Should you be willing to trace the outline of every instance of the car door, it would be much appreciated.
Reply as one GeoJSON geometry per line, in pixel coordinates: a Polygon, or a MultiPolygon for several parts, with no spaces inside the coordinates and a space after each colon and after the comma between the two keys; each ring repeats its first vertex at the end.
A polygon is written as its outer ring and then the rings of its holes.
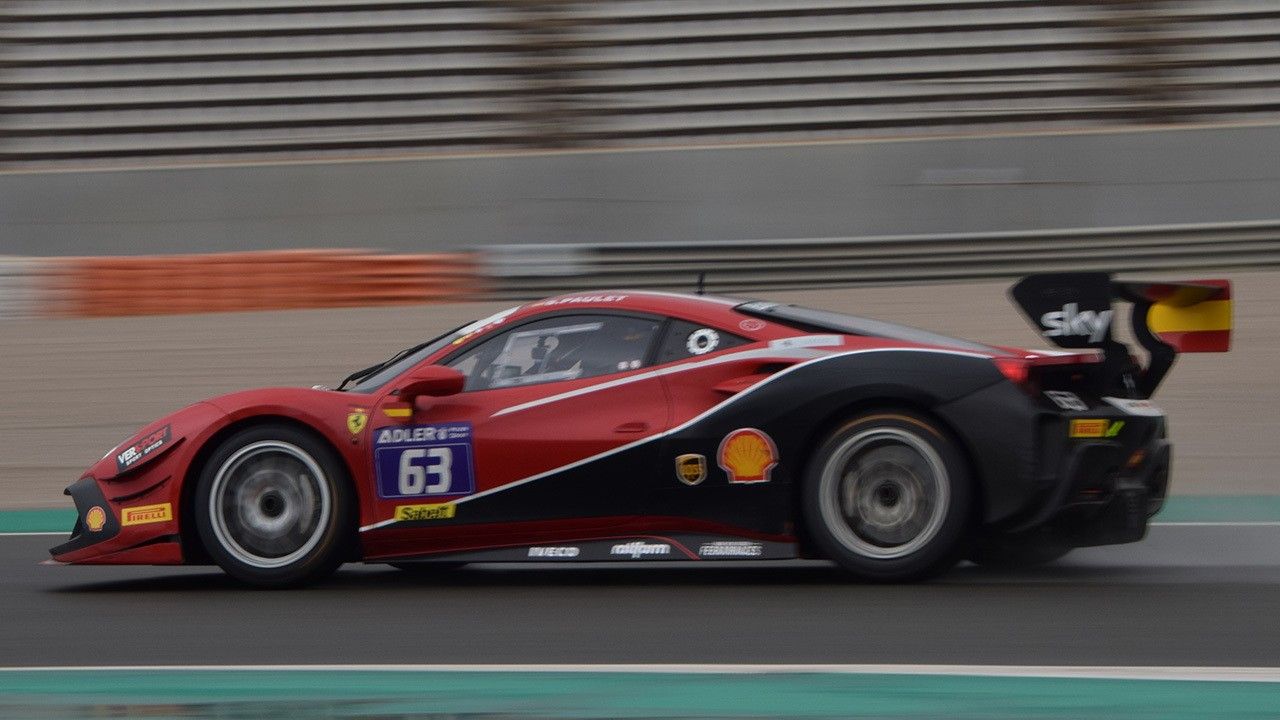
{"type": "MultiPolygon", "coordinates": [[[[379,497],[397,508],[420,507],[421,521],[403,524],[422,528],[433,537],[433,549],[550,542],[603,536],[631,525],[645,503],[645,479],[653,474],[658,455],[656,437],[670,426],[670,406],[662,382],[646,370],[663,320],[649,316],[579,312],[539,318],[484,337],[440,360],[464,374],[467,382],[461,394],[419,401],[409,422],[374,430],[372,452],[379,497]]],[[[389,508],[399,516],[418,517],[407,511],[389,508]]]]}
{"type": "Polygon", "coordinates": [[[662,518],[667,528],[688,532],[716,528],[723,532],[733,528],[781,532],[777,519],[786,516],[789,494],[773,470],[779,461],[773,439],[754,426],[763,419],[735,412],[706,415],[791,362],[785,358],[785,350],[775,357],[769,347],[749,346],[750,341],[720,327],[676,320],[669,325],[656,356],[662,380],[672,400],[672,422],[676,430],[662,440],[660,453],[661,481],[655,484],[648,506],[651,517],[662,518]],[[759,474],[737,473],[733,458],[726,456],[728,441],[740,434],[762,458],[759,474]]]}

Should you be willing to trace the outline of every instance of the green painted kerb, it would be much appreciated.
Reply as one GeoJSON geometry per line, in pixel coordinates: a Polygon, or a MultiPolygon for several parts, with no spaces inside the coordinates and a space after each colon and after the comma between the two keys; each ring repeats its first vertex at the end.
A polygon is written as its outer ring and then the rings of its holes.
{"type": "Polygon", "coordinates": [[[36,509],[34,510],[14,510],[0,511],[0,532],[65,532],[69,534],[76,518],[76,512],[71,509],[36,509]]]}
{"type": "MultiPolygon", "coordinates": [[[[1280,522],[1280,495],[1253,495],[1249,496],[1175,496],[1168,499],[1164,508],[1155,518],[1155,522],[1280,522]]],[[[75,512],[69,509],[0,510],[0,533],[29,532],[69,532],[75,520],[75,512]]]]}
{"type": "Polygon", "coordinates": [[[850,674],[484,673],[474,672],[278,671],[101,671],[69,672],[0,672],[0,717],[86,717],[83,710],[110,708],[112,717],[222,717],[395,718],[475,715],[529,718],[918,718],[995,719],[1089,718],[1093,720],[1160,718],[1164,720],[1274,718],[1280,710],[1280,683],[1248,683],[850,674]]]}
{"type": "Polygon", "coordinates": [[[1280,522],[1280,496],[1264,495],[1244,496],[1172,496],[1166,500],[1165,506],[1155,518],[1154,522],[1280,522]]]}

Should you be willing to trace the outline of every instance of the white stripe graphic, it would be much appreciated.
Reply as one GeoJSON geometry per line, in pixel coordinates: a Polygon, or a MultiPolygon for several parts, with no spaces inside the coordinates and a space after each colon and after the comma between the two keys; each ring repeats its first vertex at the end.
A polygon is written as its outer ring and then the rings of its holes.
{"type": "MultiPolygon", "coordinates": [[[[856,355],[886,352],[911,352],[948,355],[986,359],[991,356],[972,352],[921,348],[906,348],[893,347],[855,350],[841,353],[827,353],[784,369],[696,416],[692,419],[670,429],[586,458],[531,476],[459,499],[453,504],[461,504],[501,492],[620,453],[643,444],[655,441],[679,432],[736,403],[767,385],[796,371],[814,364],[856,355]]],[[[392,518],[361,527],[359,532],[364,532],[400,522],[392,518]]]]}
{"type": "Polygon", "coordinates": [[[827,356],[827,352],[808,350],[793,350],[789,352],[780,352],[776,349],[757,349],[730,354],[697,362],[691,362],[600,383],[505,408],[494,413],[491,417],[496,417],[583,395],[653,378],[741,360],[748,360],[753,358],[772,359],[807,360],[827,356]]]}
{"type": "Polygon", "coordinates": [[[809,673],[860,675],[900,675],[1134,680],[1280,683],[1280,667],[1208,666],[1028,666],[1006,665],[878,664],[435,664],[369,664],[247,665],[137,665],[0,667],[0,673],[41,672],[90,672],[113,671],[140,672],[176,671],[217,672],[269,672],[288,671],[311,672],[366,672],[581,673],[708,674],[786,674],[809,673]]]}

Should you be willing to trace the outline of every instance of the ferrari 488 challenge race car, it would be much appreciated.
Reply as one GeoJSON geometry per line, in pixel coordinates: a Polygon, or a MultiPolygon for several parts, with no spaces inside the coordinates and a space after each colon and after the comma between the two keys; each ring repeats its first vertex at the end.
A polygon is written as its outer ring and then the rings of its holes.
{"type": "Polygon", "coordinates": [[[980,563],[1043,563],[1076,547],[1137,541],[1163,502],[1169,482],[1170,450],[1163,413],[1148,399],[1179,352],[1226,351],[1230,339],[1230,285],[1227,281],[1123,282],[1105,273],[1063,273],[1025,277],[1010,293],[1043,337],[1067,350],[1029,350],[995,347],[859,317],[769,302],[645,291],[613,291],[566,295],[522,305],[446,333],[349,376],[337,389],[257,389],[208,399],[160,419],[112,450],[67,490],[79,513],[69,540],[50,551],[55,561],[76,564],[216,564],[241,581],[275,588],[318,580],[348,560],[424,569],[473,562],[706,561],[826,558],[867,581],[907,581],[938,574],[965,557],[980,563]],[[1145,351],[1141,362],[1111,334],[1114,302],[1132,303],[1132,334],[1145,351]]]}

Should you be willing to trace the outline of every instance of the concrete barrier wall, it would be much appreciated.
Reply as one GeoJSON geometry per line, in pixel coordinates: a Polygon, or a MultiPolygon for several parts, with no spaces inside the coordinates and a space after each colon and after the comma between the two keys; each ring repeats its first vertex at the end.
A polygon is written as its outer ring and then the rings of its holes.
{"type": "Polygon", "coordinates": [[[299,248],[369,248],[413,252],[471,248],[496,243],[610,243],[864,236],[1089,227],[1112,227],[1271,219],[1280,194],[1280,126],[1243,127],[819,144],[463,157],[364,162],[0,174],[0,255],[110,255],[299,248]]]}

